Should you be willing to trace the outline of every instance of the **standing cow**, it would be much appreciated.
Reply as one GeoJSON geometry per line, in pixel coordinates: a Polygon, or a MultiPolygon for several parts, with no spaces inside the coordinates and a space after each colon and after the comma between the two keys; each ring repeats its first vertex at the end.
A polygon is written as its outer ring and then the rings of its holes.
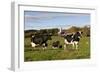
{"type": "Polygon", "coordinates": [[[38,46],[38,45],[43,47],[43,49],[47,47],[48,46],[47,41],[50,40],[51,40],[51,35],[49,34],[39,34],[35,35],[32,35],[31,42],[31,46],[34,47],[38,46]]]}
{"type": "Polygon", "coordinates": [[[64,49],[66,49],[66,45],[72,44],[71,45],[73,46],[73,50],[74,48],[77,49],[78,49],[78,43],[79,43],[82,32],[79,31],[73,34],[69,34],[64,37],[64,49]]]}

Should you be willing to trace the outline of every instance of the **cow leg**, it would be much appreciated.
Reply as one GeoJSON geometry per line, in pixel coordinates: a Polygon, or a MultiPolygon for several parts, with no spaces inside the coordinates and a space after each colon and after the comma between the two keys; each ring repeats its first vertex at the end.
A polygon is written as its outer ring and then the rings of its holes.
{"type": "Polygon", "coordinates": [[[45,48],[45,42],[43,45],[43,51],[45,48]]]}
{"type": "Polygon", "coordinates": [[[76,49],[78,49],[78,44],[76,44],[76,49]]]}
{"type": "Polygon", "coordinates": [[[75,49],[78,49],[78,42],[76,40],[75,45],[75,49]]]}
{"type": "Polygon", "coordinates": [[[74,49],[75,44],[73,42],[72,45],[72,49],[74,49]]]}
{"type": "Polygon", "coordinates": [[[43,46],[43,50],[47,48],[47,43],[44,43],[43,46]]]}
{"type": "Polygon", "coordinates": [[[64,44],[64,50],[66,50],[66,44],[64,44]]]}
{"type": "Polygon", "coordinates": [[[76,49],[78,49],[78,44],[76,44],[76,49]]]}

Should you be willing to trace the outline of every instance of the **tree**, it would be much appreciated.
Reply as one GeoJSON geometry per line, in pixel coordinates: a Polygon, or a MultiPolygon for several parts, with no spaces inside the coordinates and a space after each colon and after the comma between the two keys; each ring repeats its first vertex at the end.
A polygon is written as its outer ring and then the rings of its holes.
{"type": "Polygon", "coordinates": [[[90,37],[90,27],[89,26],[85,26],[80,30],[82,31],[84,36],[86,36],[90,37]]]}
{"type": "Polygon", "coordinates": [[[81,29],[78,27],[72,26],[72,27],[67,30],[67,31],[71,33],[79,31],[81,29]]]}

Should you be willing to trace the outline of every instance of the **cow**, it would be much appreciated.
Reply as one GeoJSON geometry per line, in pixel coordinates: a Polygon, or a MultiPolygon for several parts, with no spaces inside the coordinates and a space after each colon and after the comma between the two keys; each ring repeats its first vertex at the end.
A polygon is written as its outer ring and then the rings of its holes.
{"type": "Polygon", "coordinates": [[[49,34],[35,34],[37,35],[32,35],[31,41],[31,45],[32,47],[41,46],[43,47],[43,49],[47,47],[48,46],[47,41],[50,40],[51,40],[51,35],[49,34]]]}
{"type": "Polygon", "coordinates": [[[78,49],[78,44],[80,40],[81,35],[82,37],[82,32],[78,31],[78,32],[66,35],[65,37],[64,35],[64,49],[66,49],[66,45],[71,44],[73,46],[73,50],[75,46],[75,49],[78,49]]]}
{"type": "Polygon", "coordinates": [[[52,47],[53,49],[62,48],[62,45],[60,45],[60,41],[56,41],[52,43],[52,47]]]}

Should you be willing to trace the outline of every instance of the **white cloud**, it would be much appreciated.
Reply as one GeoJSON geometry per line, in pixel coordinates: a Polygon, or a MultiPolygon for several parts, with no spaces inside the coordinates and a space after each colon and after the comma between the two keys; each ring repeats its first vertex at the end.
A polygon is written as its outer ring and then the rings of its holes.
{"type": "MultiPolygon", "coordinates": [[[[58,13],[50,12],[52,13],[48,12],[39,12],[41,13],[37,13],[37,15],[31,14],[27,13],[29,14],[26,13],[25,15],[25,19],[29,19],[27,20],[32,19],[36,20],[47,19],[51,19],[57,17],[63,17],[76,16],[86,16],[90,14],[82,14],[76,13],[78,14],[74,13],[58,13]]],[[[33,11],[33,13],[34,13],[34,12],[33,11]]],[[[35,11],[35,13],[36,13],[36,12],[35,11]]]]}

